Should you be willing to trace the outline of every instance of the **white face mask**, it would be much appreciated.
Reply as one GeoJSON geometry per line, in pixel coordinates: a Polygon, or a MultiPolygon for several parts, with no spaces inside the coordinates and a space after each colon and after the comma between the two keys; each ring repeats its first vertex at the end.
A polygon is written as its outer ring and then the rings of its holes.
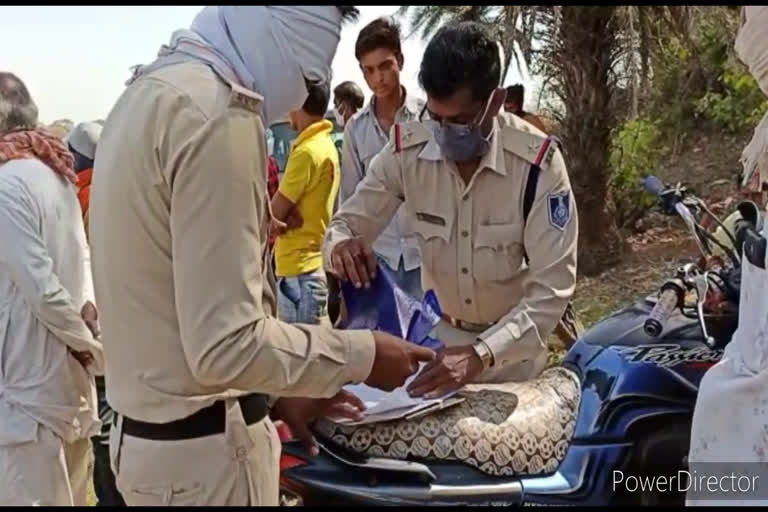
{"type": "Polygon", "coordinates": [[[334,108],[333,110],[333,114],[336,122],[340,127],[344,127],[345,125],[344,115],[343,114],[340,110],[340,108],[334,108]]]}

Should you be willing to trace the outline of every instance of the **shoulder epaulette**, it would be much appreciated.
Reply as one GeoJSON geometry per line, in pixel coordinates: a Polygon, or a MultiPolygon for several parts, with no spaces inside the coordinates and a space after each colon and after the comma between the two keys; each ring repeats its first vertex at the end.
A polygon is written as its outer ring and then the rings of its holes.
{"type": "Polygon", "coordinates": [[[529,163],[538,165],[543,167],[548,164],[559,147],[559,141],[554,137],[549,137],[522,130],[513,126],[508,126],[503,128],[504,149],[520,157],[529,163]]]}
{"type": "Polygon", "coordinates": [[[420,122],[416,121],[401,123],[396,123],[393,127],[392,137],[394,142],[393,147],[393,152],[397,153],[410,147],[425,143],[430,139],[431,131],[420,122]]]}
{"type": "Polygon", "coordinates": [[[260,115],[263,103],[263,97],[257,93],[230,81],[230,85],[232,89],[229,103],[231,107],[241,108],[260,115]]]}

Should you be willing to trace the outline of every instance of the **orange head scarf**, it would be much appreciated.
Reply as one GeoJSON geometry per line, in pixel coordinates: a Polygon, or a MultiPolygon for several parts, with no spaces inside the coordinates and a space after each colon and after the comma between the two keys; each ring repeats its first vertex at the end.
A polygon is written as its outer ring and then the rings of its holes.
{"type": "Polygon", "coordinates": [[[64,143],[46,130],[38,128],[33,130],[23,130],[10,132],[0,135],[0,165],[12,160],[25,159],[38,159],[58,174],[63,176],[75,185],[78,180],[73,167],[74,158],[64,143]]]}

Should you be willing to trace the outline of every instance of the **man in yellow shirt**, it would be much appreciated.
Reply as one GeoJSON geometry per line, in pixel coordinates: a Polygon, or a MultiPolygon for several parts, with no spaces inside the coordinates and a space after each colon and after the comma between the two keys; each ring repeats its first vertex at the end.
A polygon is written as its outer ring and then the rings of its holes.
{"type": "Polygon", "coordinates": [[[272,200],[273,228],[279,235],[275,244],[275,256],[278,296],[278,311],[280,319],[289,323],[317,324],[327,320],[328,285],[322,266],[321,248],[326,229],[332,215],[340,180],[338,152],[330,135],[333,127],[331,122],[324,118],[330,101],[330,88],[328,84],[317,84],[307,83],[308,97],[301,109],[289,113],[291,128],[299,133],[293,144],[278,190],[272,200]],[[299,219],[300,224],[297,228],[295,219],[299,219]]]}

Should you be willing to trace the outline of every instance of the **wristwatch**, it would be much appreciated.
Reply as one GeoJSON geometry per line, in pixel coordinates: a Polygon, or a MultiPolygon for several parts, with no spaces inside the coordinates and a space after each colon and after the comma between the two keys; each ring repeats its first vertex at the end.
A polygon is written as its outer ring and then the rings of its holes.
{"type": "Polygon", "coordinates": [[[493,366],[494,362],[493,354],[487,344],[483,341],[478,341],[473,345],[473,349],[480,359],[482,361],[484,369],[487,369],[493,366]]]}

